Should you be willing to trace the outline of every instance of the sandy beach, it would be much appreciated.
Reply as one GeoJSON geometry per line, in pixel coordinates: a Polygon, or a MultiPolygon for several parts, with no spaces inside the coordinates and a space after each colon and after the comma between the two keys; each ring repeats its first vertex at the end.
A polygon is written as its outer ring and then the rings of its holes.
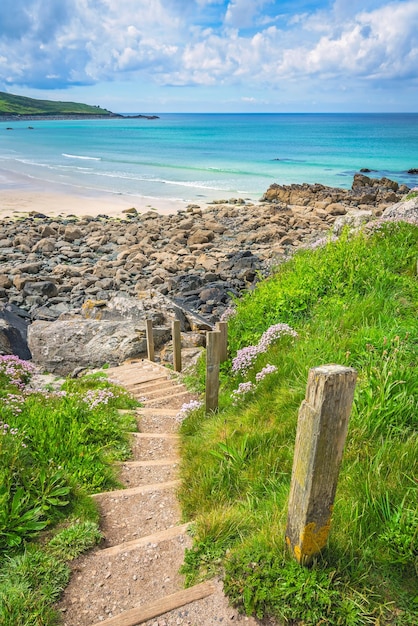
{"type": "Polygon", "coordinates": [[[11,177],[9,172],[0,171],[0,219],[26,216],[32,212],[41,213],[51,217],[74,215],[79,217],[87,215],[91,216],[104,215],[117,218],[124,217],[128,209],[135,208],[140,214],[152,210],[162,214],[172,214],[186,208],[187,202],[162,198],[153,198],[123,194],[108,193],[52,183],[39,184],[28,177],[15,175],[11,177]]]}

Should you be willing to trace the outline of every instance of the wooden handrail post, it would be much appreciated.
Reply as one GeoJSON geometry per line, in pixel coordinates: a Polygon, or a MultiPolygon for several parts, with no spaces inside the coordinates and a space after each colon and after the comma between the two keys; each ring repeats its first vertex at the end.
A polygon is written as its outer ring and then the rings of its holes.
{"type": "Polygon", "coordinates": [[[182,368],[181,349],[181,342],[180,321],[175,319],[172,323],[172,330],[173,352],[173,361],[174,371],[181,372],[182,368]]]}
{"type": "Polygon", "coordinates": [[[206,412],[215,411],[218,409],[219,379],[219,372],[220,358],[219,360],[221,333],[218,331],[210,331],[206,333],[207,346],[206,344],[206,392],[205,396],[206,404],[206,412]]]}
{"type": "Polygon", "coordinates": [[[227,358],[227,353],[228,331],[228,326],[227,322],[216,322],[216,330],[221,333],[220,348],[220,363],[226,362],[227,358]]]}
{"type": "Polygon", "coordinates": [[[332,512],[339,472],[353,399],[357,374],[354,369],[337,365],[326,365],[310,369],[305,399],[299,411],[290,493],[286,533],[286,541],[293,556],[303,565],[307,565],[312,559],[326,544],[330,528],[332,512]]]}
{"type": "Polygon", "coordinates": [[[147,350],[148,358],[150,361],[154,361],[154,340],[153,333],[152,320],[150,319],[146,319],[146,330],[147,350]]]}

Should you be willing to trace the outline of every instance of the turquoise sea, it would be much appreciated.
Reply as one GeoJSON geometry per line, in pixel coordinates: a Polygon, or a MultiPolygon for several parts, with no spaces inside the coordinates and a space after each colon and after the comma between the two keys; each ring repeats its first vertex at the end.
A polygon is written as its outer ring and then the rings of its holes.
{"type": "Polygon", "coordinates": [[[386,176],[410,186],[418,186],[418,176],[408,175],[406,170],[418,167],[418,114],[162,114],[158,120],[134,119],[0,122],[0,185],[4,188],[18,180],[45,190],[51,185],[62,186],[64,191],[108,192],[125,195],[193,201],[236,197],[259,198],[271,184],[316,183],[347,188],[351,186],[353,174],[364,167],[376,171],[369,175],[377,177],[386,176]]]}

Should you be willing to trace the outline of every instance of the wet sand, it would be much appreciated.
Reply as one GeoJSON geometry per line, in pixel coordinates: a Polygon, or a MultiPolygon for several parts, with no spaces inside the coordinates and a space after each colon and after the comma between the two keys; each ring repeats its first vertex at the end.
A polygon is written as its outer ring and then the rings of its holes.
{"type": "Polygon", "coordinates": [[[186,208],[188,203],[180,200],[160,198],[153,198],[123,194],[108,193],[86,189],[48,183],[42,184],[27,177],[17,175],[12,177],[8,172],[0,172],[0,219],[25,216],[32,212],[41,213],[48,216],[57,217],[62,217],[70,215],[81,216],[96,216],[100,214],[115,218],[126,217],[126,211],[133,208],[142,213],[153,210],[161,214],[172,214],[186,208]]]}

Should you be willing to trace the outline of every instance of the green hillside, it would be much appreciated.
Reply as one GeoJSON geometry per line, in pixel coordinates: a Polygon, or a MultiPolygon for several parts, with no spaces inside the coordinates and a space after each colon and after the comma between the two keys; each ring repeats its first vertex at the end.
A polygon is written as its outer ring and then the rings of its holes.
{"type": "Polygon", "coordinates": [[[2,92],[0,92],[0,117],[23,116],[52,116],[73,115],[77,116],[81,115],[92,116],[104,116],[115,117],[115,114],[105,109],[95,106],[78,103],[34,99],[2,92]]]}
{"type": "MultiPolygon", "coordinates": [[[[207,415],[190,405],[188,417],[182,422],[182,486],[180,490],[184,519],[193,521],[193,548],[186,551],[184,571],[188,585],[218,573],[224,578],[224,588],[232,603],[248,614],[274,619],[289,626],[416,626],[418,622],[418,429],[418,350],[418,285],[416,271],[418,226],[403,222],[378,224],[355,235],[346,232],[336,241],[325,241],[313,249],[300,251],[236,303],[236,313],[229,319],[228,342],[232,359],[221,366],[220,412],[207,415]],[[356,368],[358,377],[333,514],[328,544],[310,567],[302,567],[290,556],[285,541],[287,511],[298,410],[304,398],[309,369],[331,362],[356,368]],[[289,333],[287,324],[298,334],[289,333]]],[[[203,387],[204,364],[198,370],[199,389],[203,387]]]]}

